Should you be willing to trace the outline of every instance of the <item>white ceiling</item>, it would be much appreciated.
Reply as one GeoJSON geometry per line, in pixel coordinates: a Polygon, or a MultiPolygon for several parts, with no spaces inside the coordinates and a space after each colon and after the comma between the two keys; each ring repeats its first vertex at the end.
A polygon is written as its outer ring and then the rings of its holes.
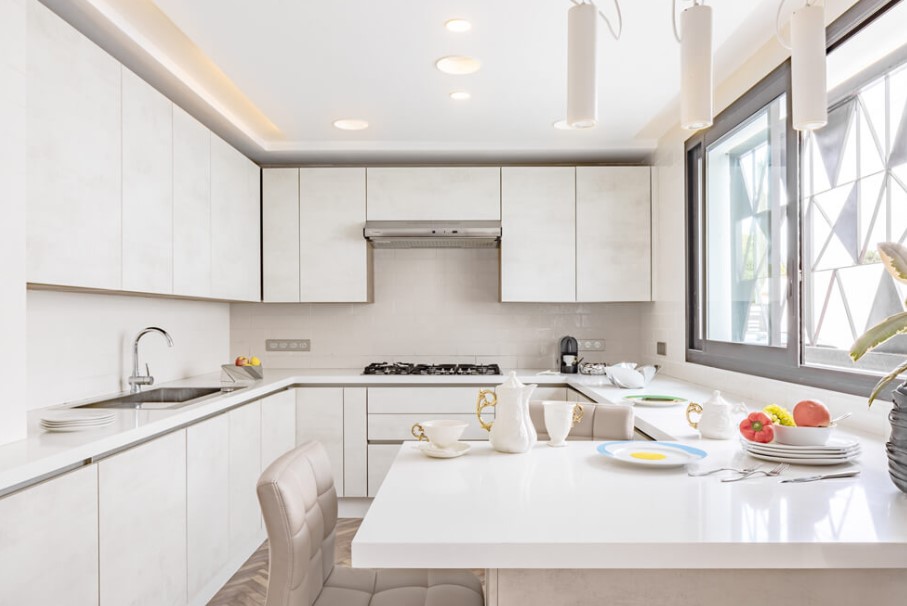
{"type": "MultiPolygon", "coordinates": [[[[642,159],[656,143],[639,135],[652,120],[676,103],[680,85],[679,48],[672,33],[671,0],[623,0],[624,28],[620,42],[613,41],[602,22],[599,29],[599,126],[591,130],[561,131],[551,125],[565,115],[567,0],[346,0],[341,2],[302,0],[154,0],[157,6],[214,62],[276,127],[280,134],[268,140],[266,156],[275,161],[325,162],[354,157],[359,161],[408,158],[441,161],[468,158],[522,161],[642,159]],[[433,67],[435,59],[452,53],[480,57],[484,66],[476,75],[444,76],[433,67]],[[346,117],[363,118],[372,124],[366,131],[346,132],[333,128],[333,120],[346,117]],[[471,20],[472,31],[460,34],[446,31],[444,21],[457,17],[471,20]],[[473,99],[456,103],[447,96],[453,90],[469,90],[473,99]]],[[[716,81],[736,67],[771,36],[776,0],[710,0],[715,15],[716,81]]],[[[613,6],[599,1],[606,14],[612,15],[613,6]]]]}

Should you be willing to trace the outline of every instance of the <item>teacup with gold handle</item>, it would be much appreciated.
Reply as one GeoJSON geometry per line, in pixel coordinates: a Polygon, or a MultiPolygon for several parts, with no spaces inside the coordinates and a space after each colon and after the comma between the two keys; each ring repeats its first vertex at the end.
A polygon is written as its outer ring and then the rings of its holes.
{"type": "Polygon", "coordinates": [[[465,421],[461,421],[453,419],[441,419],[439,420],[432,420],[414,424],[411,428],[412,435],[419,441],[428,441],[430,445],[438,449],[445,450],[449,449],[456,445],[464,431],[468,425],[465,421]]]}

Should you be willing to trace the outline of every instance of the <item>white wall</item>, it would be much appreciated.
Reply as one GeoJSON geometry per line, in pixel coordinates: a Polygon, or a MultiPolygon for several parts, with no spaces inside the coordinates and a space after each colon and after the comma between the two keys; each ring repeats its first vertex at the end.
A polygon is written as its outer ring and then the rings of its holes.
{"type": "Polygon", "coordinates": [[[26,21],[24,0],[0,0],[0,218],[0,339],[0,384],[3,388],[0,404],[0,444],[24,438],[26,429],[25,333],[25,228],[26,170],[25,165],[26,131],[25,29],[26,21]]]}
{"type": "Polygon", "coordinates": [[[142,338],[139,352],[142,369],[147,361],[157,383],[218,371],[220,365],[229,361],[229,304],[222,303],[138,297],[28,290],[27,298],[28,409],[129,389],[126,380],[132,370],[131,344],[136,334],[145,326],[159,326],[171,334],[175,345],[170,349],[162,337],[151,333],[142,338]]]}
{"type": "Polygon", "coordinates": [[[636,360],[641,310],[646,304],[560,304],[498,303],[498,250],[425,249],[421,250],[376,250],[374,262],[374,304],[232,304],[231,309],[231,354],[236,355],[258,354],[266,366],[281,368],[361,368],[370,362],[385,361],[497,363],[506,368],[549,368],[554,365],[559,339],[565,335],[606,338],[606,351],[599,355],[587,354],[586,360],[636,360]],[[266,338],[311,338],[311,354],[264,353],[266,338]]]}
{"type": "MultiPolygon", "coordinates": [[[[835,414],[853,410],[856,415],[846,423],[887,437],[889,403],[879,401],[868,411],[865,398],[778,381],[686,363],[685,257],[677,252],[685,249],[684,142],[692,133],[681,131],[678,124],[661,138],[653,162],[653,290],[655,303],[643,309],[640,353],[646,361],[662,365],[663,372],[737,395],[755,406],[776,403],[789,406],[802,399],[811,398],[825,402],[835,414]],[[656,356],[655,345],[657,341],[667,342],[667,356],[656,356]]],[[[742,68],[721,84],[716,91],[716,106],[719,111],[740,96],[786,58],[784,51],[774,40],[750,57],[742,68]]],[[[825,3],[829,22],[852,4],[854,0],[840,0],[825,3]]]]}

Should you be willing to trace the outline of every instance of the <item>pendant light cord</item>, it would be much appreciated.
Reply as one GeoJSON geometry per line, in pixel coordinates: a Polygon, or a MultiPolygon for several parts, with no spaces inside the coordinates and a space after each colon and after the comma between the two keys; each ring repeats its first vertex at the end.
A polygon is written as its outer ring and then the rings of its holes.
{"type": "MultiPolygon", "coordinates": [[[[678,43],[681,43],[681,34],[678,27],[677,14],[677,4],[678,0],[673,0],[672,5],[672,16],[673,30],[675,38],[678,43]]],[[[704,0],[692,0],[692,4],[693,6],[704,4],[704,0]]]]}
{"type": "MultiPolygon", "coordinates": [[[[775,31],[776,37],[781,45],[788,50],[792,50],[791,44],[783,38],[781,31],[781,17],[784,6],[787,0],[780,0],[776,14],[775,31]]],[[[805,6],[814,6],[819,0],[806,0],[805,6]]]]}
{"type": "MultiPolygon", "coordinates": [[[[620,40],[622,32],[622,15],[618,0],[614,0],[615,9],[617,14],[618,26],[616,32],[611,22],[598,7],[596,3],[592,0],[587,3],[594,5],[599,15],[606,24],[615,40],[620,40]]],[[[575,5],[585,4],[585,1],[573,0],[569,0],[575,5]]]]}

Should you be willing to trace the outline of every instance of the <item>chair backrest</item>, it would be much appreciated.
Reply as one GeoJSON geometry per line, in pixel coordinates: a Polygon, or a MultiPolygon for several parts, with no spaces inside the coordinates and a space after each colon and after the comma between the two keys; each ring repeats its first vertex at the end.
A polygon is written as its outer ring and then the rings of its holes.
{"type": "MultiPolygon", "coordinates": [[[[634,435],[634,412],[631,406],[602,404],[580,403],[583,409],[583,418],[577,425],[573,427],[567,439],[572,440],[631,440],[634,435]]],[[[545,441],[549,439],[544,419],[543,401],[530,401],[530,416],[536,429],[540,441],[545,441]]]]}
{"type": "Polygon", "coordinates": [[[311,606],[321,592],[325,581],[333,570],[335,551],[335,530],[337,519],[337,499],[329,458],[324,448],[319,442],[307,442],[281,456],[265,469],[257,482],[257,493],[269,539],[270,559],[270,572],[266,606],[311,606]]]}

